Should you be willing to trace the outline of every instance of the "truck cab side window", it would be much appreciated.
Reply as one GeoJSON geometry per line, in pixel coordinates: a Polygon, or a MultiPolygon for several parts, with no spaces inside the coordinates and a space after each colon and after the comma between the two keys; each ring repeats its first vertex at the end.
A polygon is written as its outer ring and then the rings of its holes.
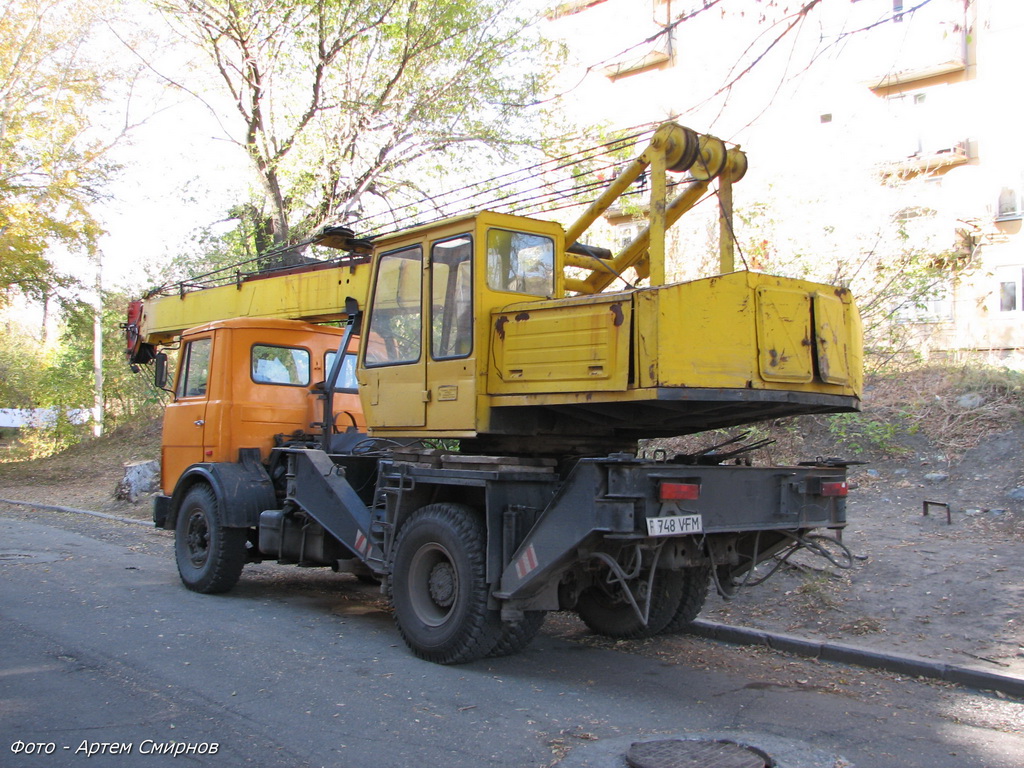
{"type": "Polygon", "coordinates": [[[379,260],[368,331],[363,338],[366,367],[372,367],[417,362],[421,356],[422,316],[422,250],[418,245],[382,255],[379,260]]]}
{"type": "Polygon", "coordinates": [[[296,386],[307,386],[309,382],[310,354],[306,349],[266,345],[253,345],[251,355],[251,375],[254,382],[261,383],[296,386]]]}
{"type": "Polygon", "coordinates": [[[554,244],[551,238],[539,235],[498,229],[489,229],[487,235],[487,285],[493,290],[520,293],[542,297],[552,297],[554,292],[554,244]]]}
{"type": "Polygon", "coordinates": [[[182,357],[182,368],[179,375],[176,391],[176,397],[200,397],[206,395],[209,376],[211,348],[211,338],[202,338],[186,344],[185,351],[182,357]]]}

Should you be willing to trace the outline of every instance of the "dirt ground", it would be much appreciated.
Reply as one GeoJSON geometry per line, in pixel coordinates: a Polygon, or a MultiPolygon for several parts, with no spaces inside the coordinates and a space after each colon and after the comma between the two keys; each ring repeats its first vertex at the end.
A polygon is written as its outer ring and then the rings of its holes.
{"type": "MultiPolygon", "coordinates": [[[[955,461],[920,438],[903,447],[896,458],[882,458],[852,469],[845,542],[857,558],[849,570],[801,556],[798,567],[784,567],[764,584],[745,589],[731,602],[712,594],[702,616],[710,620],[909,655],[1024,677],[1024,501],[1013,497],[1024,496],[1024,424],[989,434],[955,461]],[[949,504],[950,523],[945,508],[935,506],[922,515],[924,500],[949,504]]],[[[125,462],[154,458],[159,454],[159,425],[149,424],[74,447],[61,455],[31,462],[0,464],[0,499],[82,508],[140,519],[150,518],[148,498],[134,504],[113,498],[125,462]]],[[[585,626],[571,617],[552,617],[546,630],[582,641],[615,645],[615,641],[589,637],[585,626]]],[[[658,638],[652,641],[632,641],[631,651],[669,653],[675,641],[658,638]]]]}

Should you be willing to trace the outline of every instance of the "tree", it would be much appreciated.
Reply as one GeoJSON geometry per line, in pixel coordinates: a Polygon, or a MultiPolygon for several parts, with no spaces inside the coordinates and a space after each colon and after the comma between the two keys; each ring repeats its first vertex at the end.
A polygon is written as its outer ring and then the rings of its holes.
{"type": "MultiPolygon", "coordinates": [[[[256,253],[299,239],[327,222],[348,223],[374,208],[394,207],[404,194],[420,195],[416,180],[441,166],[453,166],[456,147],[506,149],[528,134],[518,106],[530,102],[542,84],[535,74],[538,46],[510,0],[452,0],[443,3],[414,0],[154,0],[176,31],[204,52],[234,110],[233,140],[247,152],[259,179],[262,199],[258,206],[239,210],[253,233],[256,253]]],[[[210,109],[221,112],[209,95],[210,109]]]]}
{"type": "Polygon", "coordinates": [[[112,142],[101,140],[92,129],[96,107],[105,101],[104,83],[112,76],[87,57],[85,44],[99,10],[84,0],[4,0],[0,5],[0,305],[6,303],[16,291],[36,299],[46,299],[56,290],[73,282],[54,268],[47,252],[55,246],[90,252],[102,230],[90,210],[113,167],[106,157],[112,142]]]}

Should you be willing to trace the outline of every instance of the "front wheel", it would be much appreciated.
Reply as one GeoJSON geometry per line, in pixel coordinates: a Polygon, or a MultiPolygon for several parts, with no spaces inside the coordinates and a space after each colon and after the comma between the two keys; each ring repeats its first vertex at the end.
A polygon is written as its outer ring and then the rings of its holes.
{"type": "Polygon", "coordinates": [[[175,556],[181,580],[189,590],[208,594],[226,592],[237,583],[246,559],[247,530],[238,528],[227,528],[223,526],[217,500],[211,488],[204,484],[198,484],[187,492],[178,511],[175,533],[175,556]]]}
{"type": "Polygon", "coordinates": [[[401,526],[398,535],[390,584],[395,617],[399,631],[409,648],[420,658],[442,664],[463,663],[488,656],[498,641],[502,628],[499,611],[488,609],[488,586],[486,580],[486,533],[482,522],[471,508],[458,504],[442,503],[427,506],[417,511],[401,526]]]}

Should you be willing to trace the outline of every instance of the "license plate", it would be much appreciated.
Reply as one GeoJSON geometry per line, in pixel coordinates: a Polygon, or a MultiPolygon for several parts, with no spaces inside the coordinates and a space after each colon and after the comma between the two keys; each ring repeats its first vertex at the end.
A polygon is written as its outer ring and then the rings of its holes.
{"type": "Polygon", "coordinates": [[[651,517],[647,518],[648,535],[654,537],[693,534],[702,533],[702,517],[698,514],[686,515],[658,517],[651,517]]]}

